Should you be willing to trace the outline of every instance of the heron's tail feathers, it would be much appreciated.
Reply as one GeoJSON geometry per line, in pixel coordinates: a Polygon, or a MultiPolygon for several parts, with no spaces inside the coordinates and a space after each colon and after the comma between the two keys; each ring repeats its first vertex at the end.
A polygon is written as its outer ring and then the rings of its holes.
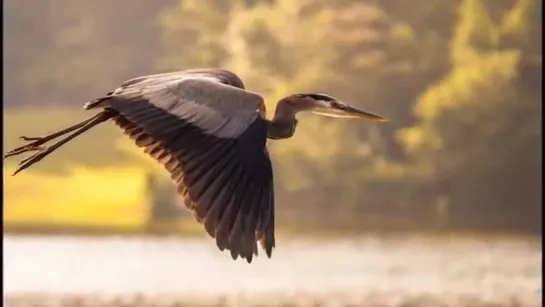
{"type": "Polygon", "coordinates": [[[12,174],[14,175],[36,163],[63,145],[86,131],[103,122],[111,118],[116,114],[111,110],[105,110],[77,124],[67,128],[42,137],[27,137],[23,136],[20,138],[26,141],[30,141],[30,143],[12,150],[4,155],[4,159],[8,157],[13,156],[32,151],[38,151],[35,154],[21,161],[17,170],[12,174]],[[66,137],[48,147],[43,145],[50,141],[73,131],[75,131],[66,137]]]}

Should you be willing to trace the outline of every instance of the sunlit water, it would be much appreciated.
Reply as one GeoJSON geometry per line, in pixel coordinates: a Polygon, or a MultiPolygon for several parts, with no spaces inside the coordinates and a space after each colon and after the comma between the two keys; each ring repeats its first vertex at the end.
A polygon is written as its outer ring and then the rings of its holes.
{"type": "Polygon", "coordinates": [[[233,261],[228,253],[219,251],[211,239],[151,238],[101,238],[14,236],[4,235],[4,296],[22,293],[99,293],[105,295],[130,295],[136,293],[151,295],[174,294],[178,296],[211,297],[234,297],[301,296],[328,299],[339,297],[346,301],[375,300],[387,305],[396,305],[409,299],[423,297],[450,304],[461,299],[495,303],[517,302],[525,306],[541,306],[541,240],[521,239],[462,238],[452,237],[428,239],[416,237],[367,237],[341,240],[301,239],[279,238],[271,260],[262,254],[250,265],[242,261],[233,261]]]}

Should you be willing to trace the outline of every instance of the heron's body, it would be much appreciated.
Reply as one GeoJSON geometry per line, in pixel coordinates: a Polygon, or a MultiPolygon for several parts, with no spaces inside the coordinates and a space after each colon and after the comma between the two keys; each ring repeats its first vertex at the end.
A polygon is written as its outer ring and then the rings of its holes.
{"type": "Polygon", "coordinates": [[[213,238],[221,250],[228,249],[235,260],[239,255],[250,263],[257,250],[257,241],[270,257],[275,244],[274,227],[274,194],[272,165],[266,148],[267,139],[282,139],[292,137],[297,124],[296,113],[300,111],[316,111],[327,108],[334,103],[340,105],[331,107],[336,113],[381,120],[381,117],[341,104],[331,97],[321,94],[298,94],[289,96],[279,101],[272,120],[267,120],[264,100],[260,95],[245,90],[243,83],[234,73],[221,69],[197,69],[145,76],[129,80],[105,96],[85,104],[84,108],[89,110],[98,109],[102,112],[81,123],[47,136],[36,138],[23,138],[34,142],[10,151],[6,157],[38,149],[36,154],[23,161],[15,174],[35,163],[78,135],[107,120],[112,120],[145,152],[164,165],[177,187],[177,191],[183,196],[185,205],[213,238]],[[72,134],[49,147],[39,146],[70,131],[72,134]]]}

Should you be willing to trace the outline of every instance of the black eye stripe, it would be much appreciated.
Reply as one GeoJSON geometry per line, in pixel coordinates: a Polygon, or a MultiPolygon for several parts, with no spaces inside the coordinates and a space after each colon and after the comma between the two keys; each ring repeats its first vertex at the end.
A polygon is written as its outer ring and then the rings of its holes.
{"type": "Polygon", "coordinates": [[[346,107],[346,105],[340,103],[333,101],[335,102],[331,102],[331,105],[334,107],[336,107],[340,109],[345,109],[346,107]]]}
{"type": "Polygon", "coordinates": [[[307,94],[307,96],[315,100],[330,101],[334,101],[336,100],[332,97],[328,95],[324,94],[316,93],[312,93],[314,94],[307,94]]]}
{"type": "Polygon", "coordinates": [[[330,103],[331,105],[339,107],[345,107],[346,105],[344,103],[340,102],[335,99],[333,99],[330,103]]]}

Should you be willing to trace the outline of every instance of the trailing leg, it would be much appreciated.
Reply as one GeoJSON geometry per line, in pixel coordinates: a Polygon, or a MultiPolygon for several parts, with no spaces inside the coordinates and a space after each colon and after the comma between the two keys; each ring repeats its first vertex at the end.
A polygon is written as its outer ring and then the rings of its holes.
{"type": "Polygon", "coordinates": [[[8,157],[18,155],[30,151],[34,151],[43,149],[41,145],[46,143],[51,140],[55,139],[59,137],[82,127],[99,116],[101,114],[98,114],[77,124],[67,128],[42,137],[31,137],[21,136],[20,138],[25,141],[30,141],[31,143],[21,146],[10,151],[4,155],[4,159],[8,157]]]}
{"type": "Polygon", "coordinates": [[[5,157],[11,156],[33,150],[39,150],[35,154],[19,163],[19,168],[12,174],[14,175],[36,163],[60,147],[81,134],[99,124],[113,117],[115,115],[111,110],[106,110],[78,124],[63,130],[41,138],[25,146],[16,149],[7,154],[5,157]],[[75,130],[75,132],[48,147],[37,147],[40,145],[50,140],[75,130]]]}

